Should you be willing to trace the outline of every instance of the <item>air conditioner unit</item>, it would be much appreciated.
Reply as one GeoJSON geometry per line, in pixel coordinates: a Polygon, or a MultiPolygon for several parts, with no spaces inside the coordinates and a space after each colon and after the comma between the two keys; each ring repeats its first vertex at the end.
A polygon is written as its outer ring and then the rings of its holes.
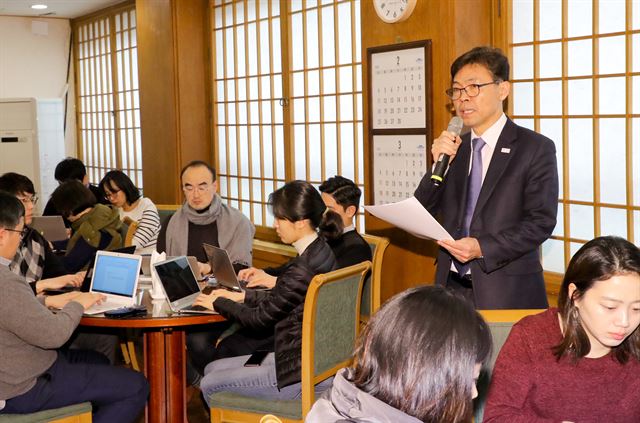
{"type": "Polygon", "coordinates": [[[19,99],[0,99],[0,173],[13,172],[19,173],[28,177],[33,181],[37,193],[42,200],[37,204],[35,214],[38,214],[58,184],[54,177],[55,166],[65,157],[64,128],[64,114],[63,103],[61,99],[47,99],[21,98],[19,99]]]}

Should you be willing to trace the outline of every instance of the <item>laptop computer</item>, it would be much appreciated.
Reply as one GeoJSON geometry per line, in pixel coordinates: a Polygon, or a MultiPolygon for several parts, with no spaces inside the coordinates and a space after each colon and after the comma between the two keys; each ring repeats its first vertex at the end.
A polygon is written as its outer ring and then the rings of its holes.
{"type": "MultiPolygon", "coordinates": [[[[55,289],[46,289],[42,292],[47,295],[53,295],[65,293],[79,290],[82,292],[88,292],[90,291],[93,269],[95,262],[95,255],[94,258],[89,262],[84,279],[82,284],[79,288],[74,286],[70,285],[55,289]]],[[[111,251],[124,254],[134,254],[136,247],[134,246],[130,246],[114,250],[111,251]]]]}
{"type": "MultiPolygon", "coordinates": [[[[142,254],[142,261],[141,272],[143,276],[150,277],[151,275],[151,254],[142,254]]],[[[191,269],[194,275],[198,275],[200,271],[199,270],[197,258],[194,256],[187,256],[188,262],[191,269]]],[[[165,258],[168,260],[180,256],[170,256],[165,258]]]]}
{"type": "Polygon", "coordinates": [[[91,279],[91,283],[89,292],[103,294],[108,298],[100,304],[95,304],[84,312],[89,315],[102,313],[109,310],[135,305],[135,301],[141,262],[141,256],[137,255],[105,251],[98,251],[96,255],[91,279]]]}
{"type": "Polygon", "coordinates": [[[30,225],[35,230],[39,232],[47,241],[59,241],[68,239],[68,234],[67,229],[64,224],[63,218],[60,216],[34,216],[30,225]]]}
{"type": "Polygon", "coordinates": [[[247,282],[238,280],[234,269],[228,254],[226,250],[214,246],[203,242],[203,248],[209,261],[211,267],[211,271],[215,278],[219,286],[237,292],[241,292],[246,288],[247,282]]]}
{"type": "Polygon", "coordinates": [[[219,314],[200,306],[193,306],[193,302],[201,292],[188,260],[187,256],[179,256],[153,265],[159,278],[169,304],[172,311],[178,313],[219,314]]]}

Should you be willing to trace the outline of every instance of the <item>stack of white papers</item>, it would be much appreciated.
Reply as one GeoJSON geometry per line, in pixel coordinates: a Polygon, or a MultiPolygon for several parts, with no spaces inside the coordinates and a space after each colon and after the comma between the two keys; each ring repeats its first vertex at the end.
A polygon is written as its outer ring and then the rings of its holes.
{"type": "Polygon", "coordinates": [[[451,236],[423,206],[415,197],[414,197],[395,203],[380,205],[371,205],[365,206],[365,210],[373,215],[402,229],[419,238],[435,240],[454,240],[451,236]]]}

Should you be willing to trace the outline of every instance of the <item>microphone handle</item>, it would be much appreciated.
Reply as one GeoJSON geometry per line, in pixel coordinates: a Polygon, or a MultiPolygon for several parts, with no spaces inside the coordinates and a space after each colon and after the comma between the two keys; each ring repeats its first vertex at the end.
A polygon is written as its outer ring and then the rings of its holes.
{"type": "Polygon", "coordinates": [[[431,176],[432,183],[437,186],[438,186],[442,183],[444,179],[444,175],[449,163],[450,157],[449,155],[442,153],[439,157],[438,161],[437,161],[433,172],[431,176]]]}

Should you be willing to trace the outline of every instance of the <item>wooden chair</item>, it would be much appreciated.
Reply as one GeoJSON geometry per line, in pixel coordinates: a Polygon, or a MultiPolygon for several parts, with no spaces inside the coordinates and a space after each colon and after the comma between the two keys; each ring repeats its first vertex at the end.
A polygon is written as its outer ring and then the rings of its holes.
{"type": "Polygon", "coordinates": [[[161,226],[165,224],[169,219],[182,205],[176,204],[157,204],[156,206],[159,214],[160,222],[161,226]]]}
{"type": "Polygon", "coordinates": [[[272,401],[240,395],[228,392],[219,392],[210,397],[212,423],[229,422],[253,422],[258,423],[265,414],[277,415],[283,423],[302,422],[315,401],[314,385],[334,375],[339,369],[350,365],[352,353],[359,330],[359,311],[363,281],[372,263],[367,261],[362,263],[325,274],[315,276],[310,283],[306,296],[304,305],[302,343],[301,383],[302,396],[301,400],[272,401]]]}
{"type": "Polygon", "coordinates": [[[371,271],[365,280],[363,290],[361,308],[360,306],[361,319],[362,323],[368,321],[369,317],[379,309],[381,304],[381,283],[383,258],[385,251],[389,244],[389,238],[381,237],[365,234],[361,235],[369,245],[372,252],[372,266],[371,271]]]}
{"type": "Polygon", "coordinates": [[[91,403],[86,402],[84,403],[76,404],[60,408],[47,410],[28,414],[6,414],[0,415],[0,422],[22,423],[92,423],[92,410],[91,403]]]}
{"type": "Polygon", "coordinates": [[[491,357],[486,367],[482,369],[481,375],[477,384],[478,396],[474,401],[475,410],[474,417],[474,422],[482,422],[484,407],[486,400],[491,379],[491,373],[494,367],[496,359],[510,332],[513,325],[524,317],[541,313],[545,311],[544,309],[504,309],[502,310],[478,310],[486,321],[491,331],[493,342],[493,349],[491,357]]]}
{"type": "Polygon", "coordinates": [[[133,238],[137,230],[138,226],[138,222],[133,220],[126,216],[123,220],[123,226],[126,225],[126,230],[123,239],[123,247],[133,246],[133,238]]]}

